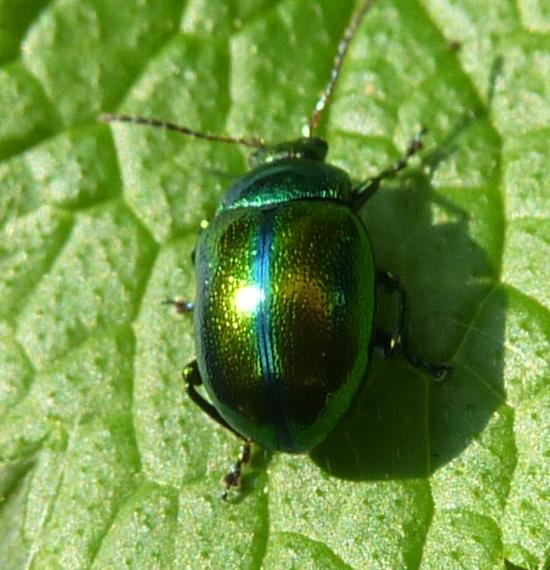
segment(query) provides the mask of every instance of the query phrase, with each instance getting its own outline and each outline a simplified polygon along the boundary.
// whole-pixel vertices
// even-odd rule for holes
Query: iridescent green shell
[[[347,412],[367,371],[373,326],[375,272],[371,246],[364,225],[348,204],[351,188],[350,180],[343,171],[319,161],[288,159],[261,166],[247,175],[228,193],[212,223],[201,234],[196,252],[197,288],[195,315],[197,358],[201,377],[211,400],[224,419],[238,432],[268,448],[292,452],[307,451],[322,441]]]

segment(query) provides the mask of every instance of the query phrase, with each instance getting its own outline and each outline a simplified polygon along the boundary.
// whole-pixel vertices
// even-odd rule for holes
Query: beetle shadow
[[[498,280],[498,269],[470,236],[470,222],[468,214],[445,199],[437,198],[425,177],[413,174],[397,180],[398,188],[384,187],[365,206],[362,215],[372,241],[378,268],[388,270],[400,277],[408,293],[409,318],[407,336],[412,351],[431,361],[450,362],[454,370],[439,383],[398,359],[383,361],[375,352],[364,386],[351,411],[337,429],[319,446],[311,452],[312,459],[324,470],[336,477],[353,480],[369,480],[425,477],[459,455],[482,431],[505,398],[503,383],[503,352],[506,300],[501,290],[495,287]],[[377,324],[387,325],[388,305],[397,300],[386,295],[378,295]]]
[[[311,457],[320,467],[337,477],[354,480],[365,480],[426,477],[457,456],[481,433],[505,398],[503,374],[503,351],[507,301],[502,289],[497,287],[499,270],[472,238],[468,214],[449,201],[435,194],[427,178],[413,175],[398,178],[399,191],[383,188],[367,204],[362,214],[372,240],[378,267],[392,271],[401,278],[408,292],[409,318],[407,333],[410,348],[427,359],[450,363],[454,369],[444,380],[437,382],[397,360],[383,362],[375,353],[363,388],[353,408],[340,425],[322,444],[312,451]],[[486,105],[481,104],[462,115],[448,135],[422,162],[428,172],[434,172],[439,163],[455,152],[460,135],[476,122],[487,115],[492,104],[497,79],[503,68],[503,58],[497,55],[490,69]],[[387,322],[387,298],[380,297],[377,308],[377,325]],[[395,219],[400,220],[400,225],[392,224]]]

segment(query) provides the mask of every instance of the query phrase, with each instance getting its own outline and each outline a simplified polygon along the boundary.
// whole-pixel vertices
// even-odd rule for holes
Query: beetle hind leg
[[[245,439],[238,458],[228,473],[224,476],[223,481],[225,488],[221,496],[223,500],[227,500],[229,496],[229,492],[233,488],[237,489],[240,488],[242,471],[242,467],[250,462],[251,456],[251,440]]]
[[[398,312],[396,325],[392,334],[377,328],[375,332],[374,344],[375,348],[379,349],[384,358],[391,358],[395,356],[400,356],[412,366],[424,370],[435,380],[442,380],[451,369],[449,365],[441,363],[432,363],[427,361],[415,354],[409,351],[405,334],[406,320],[406,292],[398,278],[390,273],[381,271],[377,271],[377,282],[389,291],[395,291],[398,295]]]
[[[209,402],[195,389],[202,384],[202,381],[198,367],[197,361],[194,360],[184,368],[182,375],[186,391],[191,400],[195,404],[214,421],[238,437],[243,443],[238,459],[233,465],[228,473],[224,476],[223,481],[225,488],[222,494],[222,499],[227,500],[231,489],[240,487],[242,474],[242,466],[250,462],[251,452],[251,440],[245,437],[233,429],[224,419],[213,405]]]
[[[186,366],[182,372],[182,376],[185,384],[185,388],[188,395],[193,402],[195,404],[214,421],[244,441],[249,441],[237,432],[224,420],[215,407],[202,396],[196,389],[196,387],[202,385],[202,381],[198,367],[197,361],[195,359]]]

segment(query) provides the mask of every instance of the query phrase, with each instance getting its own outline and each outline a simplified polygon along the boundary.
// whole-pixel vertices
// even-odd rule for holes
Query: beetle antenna
[[[99,118],[100,121],[105,123],[118,122],[130,123],[158,128],[170,131],[174,131],[192,137],[212,141],[237,144],[258,149],[262,149],[265,145],[261,139],[253,138],[249,139],[224,135],[218,135],[198,131],[169,122],[151,118],[121,114],[102,114]]]
[[[339,77],[342,65],[348,50],[349,46],[353,39],[355,34],[365,15],[374,2],[374,0],[366,0],[354,14],[351,20],[345,30],[339,43],[331,72],[330,78],[322,92],[316,104],[313,112],[305,129],[305,136],[309,138],[318,126],[321,114],[325,109],[334,89]]]

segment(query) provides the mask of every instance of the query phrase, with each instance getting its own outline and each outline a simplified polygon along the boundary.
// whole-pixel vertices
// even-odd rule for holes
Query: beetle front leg
[[[397,160],[394,164],[387,168],[377,175],[367,180],[362,183],[352,191],[351,206],[354,211],[359,211],[365,203],[378,189],[382,181],[397,176],[407,165],[410,159],[423,148],[423,144],[422,137],[427,133],[427,128],[422,128],[410,142],[402,157]]]
[[[227,500],[230,488],[240,488],[242,466],[250,461],[251,451],[251,440],[245,437],[236,431],[226,422],[213,405],[200,395],[196,388],[202,384],[202,379],[198,367],[197,361],[193,360],[183,369],[182,374],[186,391],[192,401],[205,413],[213,420],[220,425],[231,432],[244,442],[237,460],[234,464],[229,472],[224,476],[223,481],[225,488],[222,494],[222,499]]]
[[[375,330],[374,346],[382,352],[384,358],[390,358],[398,355],[404,358],[410,365],[424,370],[436,380],[441,380],[452,369],[449,365],[438,363],[431,363],[414,354],[409,351],[405,334],[406,320],[406,293],[402,285],[397,277],[388,272],[377,271],[377,283],[390,291],[395,291],[398,295],[398,312],[396,325],[394,331],[391,335],[380,329]]]

